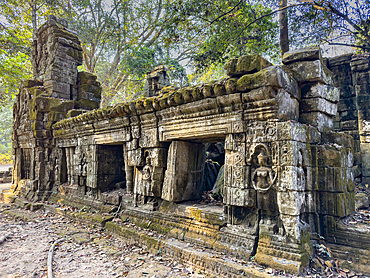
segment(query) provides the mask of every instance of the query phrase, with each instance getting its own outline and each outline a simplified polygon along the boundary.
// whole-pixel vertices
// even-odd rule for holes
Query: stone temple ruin
[[[122,209],[123,214],[138,222],[149,219],[154,223],[153,228],[182,240],[245,258],[254,255],[257,262],[298,274],[308,265],[314,241],[324,236],[333,252],[342,262],[352,258],[354,267],[365,273],[370,273],[369,252],[370,248],[369,231],[346,227],[340,220],[354,212],[354,194],[355,182],[370,182],[370,116],[368,106],[370,99],[369,56],[348,55],[329,59],[322,59],[319,49],[312,48],[286,53],[282,65],[273,65],[258,55],[245,56],[229,60],[225,66],[228,78],[204,84],[178,89],[167,86],[162,67],[148,78],[149,96],[127,103],[99,109],[101,88],[94,75],[76,70],[82,62],[82,51],[78,37],[62,22],[51,17],[38,31],[34,45],[33,62],[36,80],[25,81],[15,104],[13,142],[14,149],[13,194],[33,200],[47,200],[69,204],[79,207],[86,205],[100,209],[113,205]],[[197,204],[204,190],[205,146],[217,142],[224,146],[224,166],[223,201],[221,206]]]

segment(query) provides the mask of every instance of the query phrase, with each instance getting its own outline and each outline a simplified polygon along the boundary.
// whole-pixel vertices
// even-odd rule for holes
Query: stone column
[[[301,88],[300,113],[299,122],[310,124],[318,128],[319,131],[326,131],[333,128],[334,118],[337,113],[337,104],[339,100],[339,90],[333,87],[332,75],[331,71],[327,68],[322,59],[320,49],[318,48],[310,48],[306,49],[301,49],[285,53],[283,59],[284,69],[292,73],[293,76],[297,81]]]
[[[193,143],[182,141],[173,141],[169,148],[167,164],[161,198],[167,201],[176,202],[198,199],[202,193],[204,162],[205,164],[205,148],[203,144]]]
[[[361,161],[356,157],[358,162],[362,169],[362,183],[366,184],[370,184],[370,114],[369,110],[370,104],[370,55],[353,55],[350,65],[351,65],[353,86],[354,86],[356,95],[356,104],[358,119],[358,130],[360,138],[360,145]]]

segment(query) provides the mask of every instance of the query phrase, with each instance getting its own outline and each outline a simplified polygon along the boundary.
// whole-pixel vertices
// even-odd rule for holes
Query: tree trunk
[[[32,46],[32,56],[31,60],[33,72],[33,78],[37,79],[39,75],[37,69],[38,69],[37,60],[37,44],[36,39],[37,35],[37,0],[30,0],[28,2],[30,9],[32,24],[32,37],[33,41]]]
[[[33,0],[29,2],[31,12],[32,24],[32,28],[33,40],[37,39],[36,38],[37,24],[37,1],[35,0]]]
[[[281,57],[283,57],[284,53],[288,52],[289,50],[289,44],[288,25],[288,21],[287,8],[286,10],[287,4],[287,0],[279,0],[279,8],[285,10],[281,10],[279,14],[280,32],[280,41],[281,53]]]

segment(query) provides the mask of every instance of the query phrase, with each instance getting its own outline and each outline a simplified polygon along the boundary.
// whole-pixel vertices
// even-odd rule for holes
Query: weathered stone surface
[[[333,118],[321,112],[311,112],[307,113],[301,113],[300,116],[300,120],[302,123],[306,123],[311,125],[315,127],[320,131],[326,131],[330,130],[333,126]]]
[[[237,91],[243,92],[263,87],[269,86],[277,88],[282,88],[284,89],[298,99],[299,98],[298,91],[298,86],[295,80],[288,74],[279,66],[274,66],[262,70],[256,73],[243,75],[237,82]]]
[[[362,173],[364,177],[370,177],[370,143],[368,142],[364,143],[361,143],[361,147],[362,165]]]
[[[314,61],[295,62],[285,66],[283,68],[292,73],[295,80],[300,83],[303,82],[320,82],[324,84],[332,85],[333,81],[332,80],[332,74],[326,66],[322,64],[322,61],[318,60]]]
[[[350,54],[346,54],[339,56],[331,58],[328,59],[330,67],[341,66],[344,64],[345,64],[351,60],[353,55],[352,53]]]
[[[354,56],[351,61],[350,64],[352,71],[367,71],[369,68],[370,64],[370,60],[367,54],[363,56],[359,55],[360,56]]]
[[[132,221],[190,243],[199,245],[244,258],[251,255],[257,249],[256,260],[297,274],[308,264],[311,251],[309,231],[318,235],[322,231],[321,222],[327,215],[337,219],[354,212],[354,187],[353,152],[360,152],[360,141],[367,143],[367,115],[364,109],[354,121],[361,122],[363,132],[359,135],[358,128],[348,129],[354,135],[357,129],[357,145],[344,135],[322,131],[329,128],[334,118],[324,113],[333,115],[338,95],[332,88],[316,83],[324,83],[323,79],[314,79],[323,72],[310,73],[310,87],[304,90],[302,101],[300,92],[305,83],[301,82],[299,88],[297,81],[280,66],[264,68],[262,59],[250,60],[244,57],[230,62],[230,68],[239,73],[233,78],[217,80],[207,84],[182,88],[164,87],[153,96],[91,111],[77,115],[81,110],[75,110],[86,101],[99,102],[101,89],[94,76],[84,73],[78,74],[67,67],[73,59],[79,59],[79,47],[67,30],[56,29],[61,38],[56,40],[59,45],[54,62],[72,71],[70,76],[64,71],[58,73],[52,66],[43,85],[53,90],[49,92],[39,84],[35,87],[22,89],[15,104],[14,137],[14,187],[21,196],[42,200],[52,199],[97,209],[108,203],[121,207]],[[219,163],[224,163],[223,206],[196,204],[205,189],[203,182],[206,153],[205,145],[211,142],[224,143],[225,157],[219,157]],[[287,66],[324,70],[320,60],[299,62],[295,61]],[[363,110],[367,103],[366,95],[358,95],[353,103]],[[366,76],[360,72],[352,79],[366,87]],[[343,78],[346,87],[352,84],[345,74],[335,78],[337,83]],[[157,89],[164,84],[152,82],[152,88]],[[155,81],[159,76],[152,72],[148,77]],[[335,120],[338,126],[349,123],[337,120],[339,116]],[[316,54],[299,59],[314,59]],[[45,24],[40,34],[50,28]],[[341,113],[351,110],[350,104]],[[207,153],[208,160],[216,158]],[[313,108],[326,113],[312,112]],[[298,118],[300,105],[303,112]],[[68,93],[66,84],[72,85]],[[327,103],[333,104],[328,111]]]
[[[146,96],[150,97],[153,96],[158,95],[161,90],[167,86],[170,86],[169,78],[167,74],[166,70],[164,66],[158,66],[153,69],[153,71],[148,73],[144,87],[144,91],[146,92]]]
[[[203,167],[205,158],[204,153],[204,146],[201,144],[197,144],[178,141],[173,141],[170,146],[168,156],[167,169],[165,173],[162,194],[162,199],[172,202],[177,202],[196,199],[200,197],[202,184],[202,179]]]
[[[291,51],[284,53],[284,55],[282,61],[284,64],[288,64],[293,62],[304,61],[308,61],[321,60],[322,58],[320,48],[316,47],[312,47],[314,48],[307,48],[299,49]]]
[[[370,203],[370,199],[368,194],[364,193],[357,193],[355,196],[355,208],[356,210],[361,209],[365,209],[369,207]]]
[[[319,195],[318,212],[322,214],[327,214],[338,217],[344,217],[348,215],[353,212],[355,207],[354,198],[354,193],[340,193],[324,192],[320,192]],[[352,195],[352,197],[348,199],[347,195]]]
[[[32,58],[32,63],[34,70],[34,77],[43,81],[46,89],[52,97],[71,99],[78,92],[72,87],[76,84],[77,78],[77,66],[82,64],[82,49],[80,45],[80,42],[76,34],[72,33],[64,26],[57,23],[57,19],[53,16],[49,16],[48,21],[38,29],[36,39],[33,43]],[[53,35],[48,36],[48,34],[55,34]]]
[[[229,60],[228,61],[225,65],[226,74],[229,76],[234,77],[242,76],[243,75],[257,72],[272,65],[271,63],[262,57],[258,55],[248,55],[246,56],[242,56],[238,58],[234,58]]]
[[[314,83],[316,84],[307,84],[302,87],[301,91],[301,95],[302,99],[309,98],[322,98],[329,101],[333,103],[337,103],[339,101],[340,95],[340,91],[338,88],[318,83]]]
[[[245,110],[245,119],[252,120],[257,120],[278,119],[283,121],[286,120],[298,120],[299,114],[299,105],[298,100],[293,97],[290,93],[283,89],[275,89],[271,87],[260,87],[262,88],[255,89],[247,93],[242,94],[242,98],[245,103],[243,106]]]
[[[317,112],[321,112],[327,115],[331,116],[335,116],[337,112],[337,106],[336,104],[319,97],[317,98],[313,98],[305,99],[301,100],[300,105],[300,110],[302,113]]]

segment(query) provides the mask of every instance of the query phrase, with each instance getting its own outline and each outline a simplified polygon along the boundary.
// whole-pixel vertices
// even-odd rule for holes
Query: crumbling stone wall
[[[73,83],[57,79],[26,82],[20,93],[15,107],[14,140],[15,164],[13,189],[24,196],[39,199],[48,197],[81,206],[86,205],[97,207],[112,205],[132,211],[135,217],[145,214],[163,225],[172,225],[179,237],[188,232],[197,238],[186,237],[205,246],[236,253],[242,256],[255,255],[258,262],[298,274],[307,264],[312,250],[310,238],[330,232],[324,224],[342,218],[354,212],[353,152],[353,138],[347,134],[330,131],[335,121],[339,91],[333,87],[332,74],[325,65],[318,49],[308,49],[287,53],[284,57],[282,66],[274,66],[258,55],[245,56],[230,60],[225,66],[229,78],[180,89],[153,87],[152,96],[110,107],[89,111],[81,109],[97,108],[101,90],[95,76],[75,71],[80,55],[75,55],[77,40],[68,32],[69,44],[74,51],[68,51],[66,43],[54,34],[64,36],[63,27],[52,18],[39,30],[55,30],[38,33],[43,39],[62,43],[61,52],[75,59],[66,59],[71,63],[63,75],[73,76]],[[225,150],[223,210],[210,219],[193,222],[173,212],[173,219],[168,214],[168,206],[195,200],[202,195],[206,142],[224,142]],[[42,57],[35,63],[40,77],[45,76],[42,66],[52,70],[60,66]],[[203,213],[187,209],[191,215]],[[53,46],[45,55],[53,55]],[[57,91],[61,83],[62,92]]]
[[[77,72],[77,66],[82,64],[82,50],[79,39],[75,33],[67,29],[66,23],[58,21],[54,16],[50,16],[45,24],[41,26],[37,32],[37,38],[34,42],[32,59],[35,75],[35,80],[25,81],[20,91],[13,109],[14,118],[13,129],[13,151],[14,155],[13,190],[21,195],[36,199],[45,199],[50,196],[54,183],[60,179],[59,174],[61,170],[58,166],[58,162],[62,157],[62,150],[56,148],[52,132],[52,125],[66,117],[75,116],[88,110],[99,107],[101,88],[93,75],[82,72]]]
[[[87,199],[91,203],[119,204],[122,195],[105,191],[98,180],[99,160],[93,158],[99,156],[99,145],[122,145],[126,184],[120,183],[115,189],[133,193],[133,205],[148,210],[159,209],[164,202],[182,202],[200,197],[204,162],[204,151],[202,143],[212,141],[225,141],[225,163],[224,206],[227,225],[218,231],[222,234],[221,244],[249,246],[243,251],[244,255],[256,253],[256,259],[260,262],[297,273],[308,261],[310,247],[310,235],[326,233],[322,223],[327,216],[337,219],[344,217],[354,211],[353,174],[353,142],[351,136],[330,131],[334,120],[338,91],[332,85],[331,74],[324,65],[319,51],[313,49],[292,53],[284,61],[284,67],[271,65],[259,56],[247,56],[229,61],[226,67],[229,78],[206,84],[180,89],[163,89],[160,95],[89,112],[73,118],[62,120],[52,127],[57,144],[63,149],[72,150],[76,162],[86,157],[87,177],[86,186],[75,180],[64,184],[54,184],[75,203],[84,203]],[[288,266],[273,259],[277,256],[290,260]],[[292,260],[291,253],[296,254]],[[114,158],[111,163],[118,162]]]
[[[369,158],[370,148],[368,144],[369,111],[370,97],[369,65],[370,59],[369,55],[360,55],[349,54],[338,57],[327,59],[328,66],[334,75],[334,83],[336,87],[340,88],[340,100],[338,104],[338,111],[334,125],[335,130],[344,132],[351,135],[354,139],[354,175],[357,183],[369,183],[370,179],[370,171]]]

